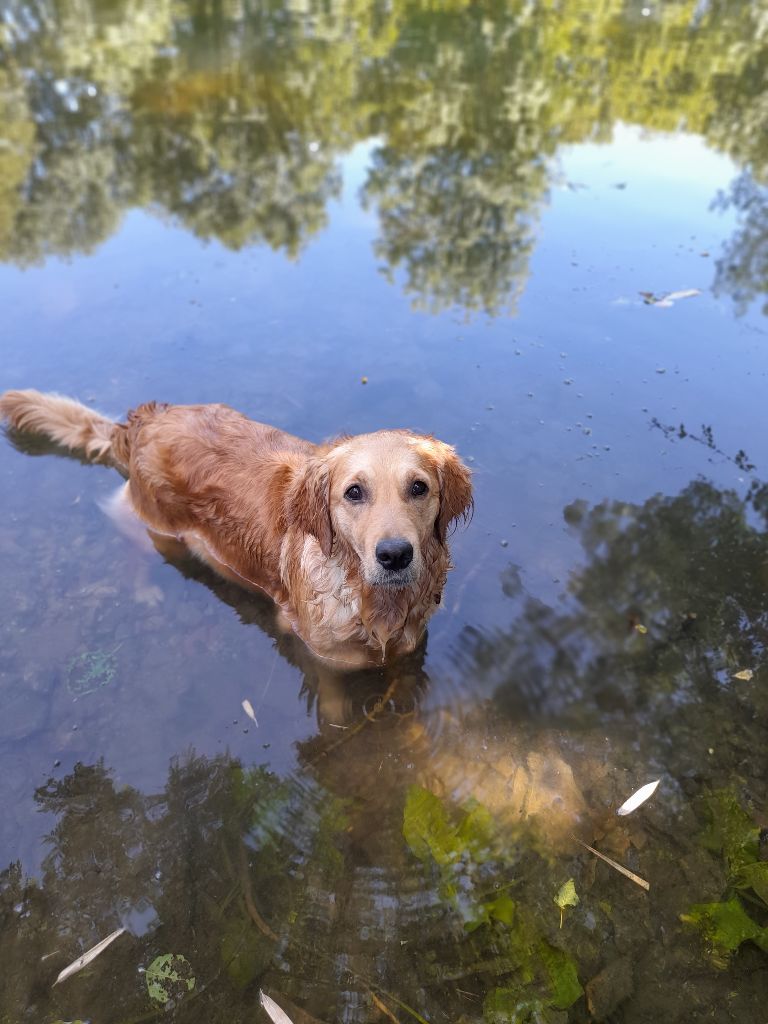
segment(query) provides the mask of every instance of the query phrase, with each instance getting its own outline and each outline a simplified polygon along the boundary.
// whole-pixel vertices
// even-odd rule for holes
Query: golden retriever
[[[382,663],[387,658],[414,650],[441,598],[451,560],[446,539],[450,525],[472,510],[471,476],[452,448],[441,441],[404,430],[384,430],[316,445],[250,419],[221,404],[185,406],[147,403],[128,413],[126,424],[116,422],[71,399],[26,389],[0,395],[0,417],[16,429],[42,433],[67,448],[84,451],[89,458],[114,465],[128,478],[120,497],[159,542],[164,536],[182,540],[193,553],[226,577],[265,591],[274,599],[294,630],[317,655],[355,665]]]

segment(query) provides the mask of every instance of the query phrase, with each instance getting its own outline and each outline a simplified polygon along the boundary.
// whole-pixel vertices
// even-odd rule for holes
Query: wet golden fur
[[[159,547],[167,537],[182,540],[195,554],[226,577],[269,592],[295,630],[318,655],[353,664],[374,663],[415,648],[433,611],[439,605],[450,561],[446,538],[450,524],[471,511],[471,476],[450,445],[405,431],[381,431],[316,445],[250,419],[224,405],[177,406],[148,403],[129,413],[125,424],[116,423],[73,400],[29,390],[7,392],[0,397],[0,416],[14,428],[42,433],[61,444],[117,466],[128,478],[120,499],[148,528]],[[375,555],[377,542],[388,537],[404,538],[414,546],[413,561],[394,585],[388,585]],[[343,496],[352,483],[364,487],[365,501],[352,503]],[[427,494],[416,496],[410,491],[415,479],[427,484]]]

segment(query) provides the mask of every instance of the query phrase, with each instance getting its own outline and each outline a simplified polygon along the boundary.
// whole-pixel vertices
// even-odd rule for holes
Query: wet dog
[[[472,508],[471,476],[452,448],[441,441],[404,430],[386,430],[316,445],[217,404],[188,406],[147,403],[130,412],[125,423],[116,422],[71,399],[26,389],[0,395],[0,416],[15,429],[41,433],[67,448],[84,452],[89,459],[113,465],[128,478],[117,499],[124,512],[138,518],[160,549],[164,539],[180,541],[223,576],[250,588],[264,590],[275,600],[291,627],[319,656],[357,665],[374,664],[415,649],[441,597],[450,563],[447,536],[453,522],[468,518]]]

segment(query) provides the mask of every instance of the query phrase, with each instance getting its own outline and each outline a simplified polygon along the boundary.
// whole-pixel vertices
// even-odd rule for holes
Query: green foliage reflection
[[[262,242],[293,257],[326,222],[328,201],[339,191],[338,157],[357,142],[375,139],[373,160],[362,198],[379,213],[378,255],[390,275],[400,271],[416,302],[434,310],[452,304],[491,312],[510,307],[524,285],[538,212],[548,193],[553,159],[562,143],[609,139],[616,122],[701,133],[711,145],[733,156],[761,186],[768,175],[768,121],[764,85],[768,40],[760,4],[679,0],[657,6],[648,18],[623,0],[598,5],[455,0],[438,5],[422,0],[381,3],[268,0],[211,4],[196,0],[7,0],[0,22],[0,258],[27,265],[48,255],[88,251],[110,235],[125,211],[138,205],[168,215],[198,235],[235,248]],[[726,259],[718,281],[743,296],[766,290],[763,199],[742,236],[753,255]]]

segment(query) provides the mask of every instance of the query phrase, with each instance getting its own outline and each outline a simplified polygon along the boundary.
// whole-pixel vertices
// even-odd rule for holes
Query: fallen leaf
[[[288,1016],[273,999],[260,990],[259,995],[260,1003],[274,1024],[294,1024]]]
[[[648,633],[647,627],[643,624],[637,623],[634,627],[639,634],[644,635]]]
[[[754,676],[753,670],[749,669],[744,669],[735,673],[733,678],[738,680],[745,681],[750,681]]]
[[[242,707],[246,714],[255,724],[258,728],[258,723],[253,707],[248,699],[244,699],[241,703],[242,703]]]
[[[564,911],[567,907],[575,907],[579,902],[579,898],[576,892],[574,879],[570,877],[561,887],[554,899],[554,901],[560,909],[560,929],[563,925]]]
[[[78,972],[87,966],[109,946],[112,942],[126,931],[122,926],[92,947],[60,972],[55,981],[54,986],[65,980]]]
[[[579,902],[579,898],[576,892],[574,879],[571,878],[563,884],[554,899],[554,901],[560,909],[577,906]]]
[[[190,963],[183,955],[167,953],[156,957],[147,969],[145,976],[148,993],[150,998],[163,1005],[176,1001],[194,989],[196,982]]]
[[[647,800],[655,791],[659,784],[659,779],[645,785],[632,794],[617,810],[617,814],[623,816],[632,812]]]

